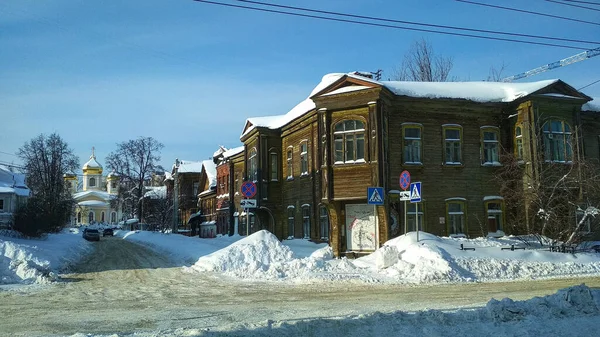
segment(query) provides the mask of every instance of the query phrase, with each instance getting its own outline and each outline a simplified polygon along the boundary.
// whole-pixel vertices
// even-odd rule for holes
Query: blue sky
[[[187,0],[76,1],[72,0],[3,0],[0,4],[0,162],[20,162],[13,154],[27,141],[41,133],[57,132],[74,150],[83,165],[94,146],[101,165],[108,153],[115,150],[117,143],[143,136],[152,136],[164,144],[161,163],[169,168],[176,158],[191,160],[206,160],[220,145],[236,148],[246,117],[284,114],[306,97],[325,73],[383,70],[383,79],[390,77],[413,41],[424,37],[432,44],[436,52],[454,59],[453,76],[461,80],[484,80],[488,75],[490,67],[505,64],[503,75],[510,76],[581,52],[581,50],[476,39],[286,16],[224,7]],[[600,42],[600,26],[508,11],[447,0],[418,0],[396,1],[370,0],[264,0],[272,3],[401,20],[585,40]],[[600,56],[521,80],[530,81],[558,78],[578,88],[600,79],[600,60]],[[546,1],[474,0],[482,2],[600,23],[600,12],[565,6]],[[582,90],[588,95],[600,98],[599,83]],[[600,45],[551,41],[586,48],[596,48]],[[231,0],[215,1],[242,4]]]

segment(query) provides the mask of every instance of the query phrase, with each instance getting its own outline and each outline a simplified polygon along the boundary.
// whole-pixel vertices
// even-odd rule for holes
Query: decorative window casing
[[[287,168],[287,178],[288,180],[293,179],[293,148],[291,147],[290,146],[287,150],[286,162]]]
[[[252,148],[249,153],[247,167],[248,165],[248,180],[254,182],[256,182],[258,178],[257,173],[258,167],[258,163],[257,152],[255,148]]]
[[[504,225],[504,208],[502,199],[491,199],[485,200],[485,208],[486,216],[488,227],[488,232],[492,233],[500,231],[503,231]]]
[[[308,145],[307,141],[304,141],[300,143],[300,158],[301,176],[309,175],[308,174]]]
[[[409,164],[422,165],[422,142],[423,126],[419,124],[414,124],[402,124],[403,136],[403,160],[404,164]]]
[[[278,159],[278,154],[274,152],[270,152],[270,180],[273,181],[278,181],[279,169],[278,171],[279,166]]]
[[[96,179],[92,177],[90,178],[89,179],[89,186],[91,187],[95,187],[96,185]]]
[[[572,162],[573,156],[572,131],[568,123],[561,120],[547,120],[542,127],[543,136],[545,160],[551,162],[560,162],[564,163],[568,162]]]
[[[464,236],[467,232],[466,223],[466,206],[464,198],[453,198],[449,199],[446,199],[446,213],[448,236],[456,236],[460,235]]]
[[[365,123],[359,120],[344,120],[335,124],[334,129],[334,158],[335,164],[360,163],[365,163]]]
[[[320,222],[320,239],[324,241],[328,241],[329,237],[329,217],[327,209],[325,206],[320,206],[319,216]]]
[[[424,208],[422,203],[407,203],[407,232],[416,231],[417,211],[418,206],[418,220],[419,230],[424,230],[423,226],[424,220]]]
[[[293,239],[295,235],[295,210],[294,206],[288,206],[287,210],[288,228],[288,239]]]
[[[444,147],[444,161],[445,165],[462,165],[462,127],[459,125],[449,125],[443,125]]]
[[[310,239],[311,229],[310,209],[310,205],[304,204],[306,205],[302,205],[302,213],[303,233],[303,238],[306,239]]]
[[[500,145],[499,136],[499,130],[497,127],[487,126],[481,128],[481,151],[482,165],[489,166],[500,166],[499,157],[499,149]]]
[[[522,161],[524,158],[523,135],[522,131],[523,132],[522,126],[523,125],[519,124],[515,126],[515,134],[514,138],[515,144],[515,153],[514,153],[517,159],[517,160]]]

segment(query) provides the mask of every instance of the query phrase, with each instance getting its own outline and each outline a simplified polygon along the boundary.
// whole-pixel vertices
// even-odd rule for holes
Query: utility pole
[[[178,227],[178,207],[179,191],[178,174],[178,170],[180,163],[178,159],[176,159],[175,164],[174,182],[173,197],[173,224],[172,233],[177,233]]]

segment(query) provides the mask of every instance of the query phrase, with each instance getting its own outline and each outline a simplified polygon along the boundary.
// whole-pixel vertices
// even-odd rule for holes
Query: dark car
[[[113,236],[114,234],[114,233],[112,228],[105,228],[103,232],[103,236]]]
[[[90,241],[99,241],[100,239],[100,234],[98,230],[97,229],[93,229],[85,228],[83,232],[83,238]]]

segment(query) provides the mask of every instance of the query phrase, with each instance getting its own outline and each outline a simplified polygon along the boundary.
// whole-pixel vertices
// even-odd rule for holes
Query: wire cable
[[[593,5],[600,6],[600,2],[583,1],[573,0],[564,0],[562,1],[568,2],[581,3],[585,4],[589,4]]]
[[[355,18],[386,22],[397,23],[421,26],[456,30],[503,35],[522,37],[560,41],[573,42],[594,44],[595,45],[600,44],[600,41],[592,41],[562,38],[536,35],[489,30],[453,26],[433,24],[419,22],[391,19],[345,13],[312,9],[304,7],[299,7],[275,4],[257,1],[245,0],[233,0],[239,2],[248,3],[260,5],[308,12]]]
[[[600,78],[599,80],[597,80],[580,88],[576,89],[579,91],[595,84],[600,82]]]
[[[513,8],[494,5],[465,0],[454,0],[456,1],[476,5],[489,7],[519,12],[531,14],[541,16],[549,17],[566,20],[571,21],[596,25],[600,26],[600,23],[576,19],[548,14],[531,11],[524,10]]]
[[[591,10],[600,12],[600,9],[583,6],[579,5],[566,3],[558,1],[552,0],[545,0],[545,1],[558,4],[567,6],[574,7]]]
[[[371,26],[404,30],[416,31],[440,34],[445,35],[457,36],[474,38],[510,42],[547,46],[581,50],[588,50],[589,48],[580,47],[568,45],[563,45],[548,43],[521,40],[505,38],[476,35],[470,34],[450,32],[432,30],[428,29],[406,27],[368,22],[322,16],[306,14],[269,9],[224,3],[206,0],[191,0],[196,2],[216,5],[265,12],[316,19],[356,24],[360,25]]]

